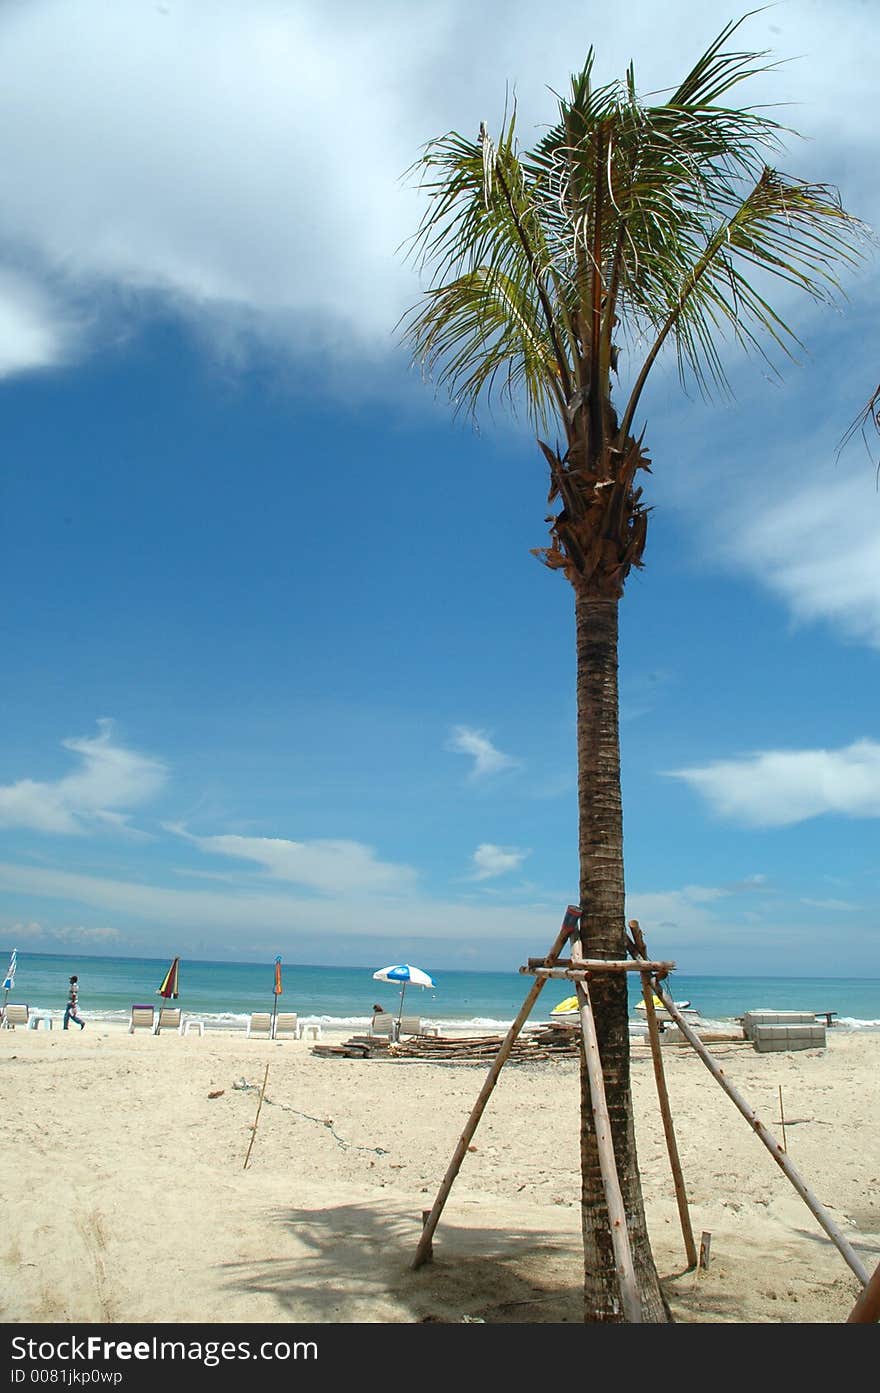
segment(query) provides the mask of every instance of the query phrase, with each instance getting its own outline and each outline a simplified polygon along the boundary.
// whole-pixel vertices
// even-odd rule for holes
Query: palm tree
[[[727,51],[725,45],[742,20],[727,25],[671,96],[652,105],[639,98],[632,65],[622,82],[594,86],[592,48],[567,97],[558,99],[558,120],[530,152],[519,153],[513,110],[494,141],[484,124],[473,141],[453,131],[429,143],[414,167],[428,204],[410,249],[416,264],[428,274],[428,287],[401,323],[405,339],[426,373],[447,388],[457,408],[471,412],[497,388],[514,409],[522,403],[542,436],[555,427],[560,442],[537,441],[549,467],[550,544],[534,553],[573,586],[576,631],[577,735],[581,940],[587,958],[626,956],[618,695],[618,607],[629,570],[642,565],[649,514],[637,479],[651,467],[635,418],[646,381],[662,349],[675,346],[680,373],[709,392],[726,384],[721,342],[725,332],[746,349],[764,353],[762,341],[790,352],[797,339],[768,298],[775,281],[822,301],[833,297],[836,267],[856,261],[862,224],[845,212],[836,191],[781,174],[765,160],[781,148],[784,128],[759,110],[725,105],[732,88],[764,68],[764,54]],[[623,974],[608,974],[591,983],[616,1154],[644,1319],[661,1322],[669,1316],[647,1238],[632,1121],[627,992]],[[586,1320],[616,1321],[622,1315],[583,1059],[581,1069],[581,1187]],[[629,387],[618,408],[613,389],[625,362]]]

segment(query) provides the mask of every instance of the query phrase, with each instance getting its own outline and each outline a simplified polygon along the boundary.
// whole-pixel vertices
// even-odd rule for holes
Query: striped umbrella
[[[178,988],[180,959],[177,955],[173,960],[161,984],[156,993],[167,1000],[178,998],[179,992]]]
[[[433,980],[427,973],[409,964],[397,964],[379,970],[373,973],[374,980],[401,984],[400,1005],[398,1016],[398,1023],[401,1019],[406,986],[410,984],[419,986],[423,988],[433,988],[435,984]]]
[[[15,977],[17,965],[17,949],[13,949],[10,960],[6,977],[3,982],[3,990],[8,991],[14,988]]]
[[[5,1016],[6,1005],[9,991],[14,988],[16,968],[17,968],[17,949],[13,949],[10,960],[6,977],[3,982],[4,996],[2,1014]]]

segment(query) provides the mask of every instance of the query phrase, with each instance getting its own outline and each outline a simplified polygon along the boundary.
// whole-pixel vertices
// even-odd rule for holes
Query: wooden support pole
[[[247,1168],[248,1163],[254,1143],[261,1109],[265,1092],[269,1069],[269,1063],[267,1062],[264,1078],[259,1098],[255,1120],[252,1129],[252,1133],[244,1163],[243,1169]]]
[[[546,960],[540,959],[536,965],[521,966],[518,971],[523,974],[557,978],[589,976],[597,973],[614,972],[612,973],[649,971],[663,977],[675,969],[676,964],[672,962],[647,962],[643,964],[629,961],[582,959],[572,958],[567,965],[544,965]]]
[[[880,1319],[880,1263],[874,1272],[861,1294],[847,1319],[847,1323],[877,1323]]]
[[[596,1029],[587,982],[578,980],[575,986],[579,1004],[586,1066],[589,1083],[598,1154],[624,1317],[629,1323],[642,1323],[642,1311],[635,1274],[627,1226],[626,1213],[617,1170]]]
[[[421,1235],[411,1267],[415,1270],[431,1258],[432,1250],[432,1238],[447,1199],[483,1112],[494,1088],[501,1070],[545,983],[545,978],[539,977],[529,991],[518,1014],[500,1047],[456,1147]],[[568,905],[559,933],[545,961],[553,962],[577,929],[581,909]]]
[[[808,1188],[777,1141],[734,1087],[682,1015],[659,981],[655,979],[654,990],[686,1038],[742,1114],[791,1182],[854,1273],[866,1285],[868,1281],[868,1274],[855,1251],[837,1227],[824,1207]]]
[[[648,972],[642,972],[641,978],[651,1053],[661,1115],[673,1179],[680,1222],[689,1270],[696,1267],[698,1258],[691,1222],[685,1185],[679,1157],[665,1077],[660,1036],[655,1007],[652,980]],[[639,958],[647,959],[647,952],[638,922],[634,920],[628,924],[632,934],[632,945]]]

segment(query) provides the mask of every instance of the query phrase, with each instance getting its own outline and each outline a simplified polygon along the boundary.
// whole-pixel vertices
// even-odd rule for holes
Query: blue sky
[[[578,889],[571,589],[529,554],[546,542],[546,469],[527,424],[485,414],[475,431],[419,380],[393,329],[420,282],[397,248],[414,229],[421,202],[400,177],[430,136],[500,121],[507,86],[516,87],[523,140],[553,116],[553,97],[593,43],[602,79],[620,74],[632,56],[643,92],[673,84],[735,11],[714,2],[639,3],[614,18],[594,4],[352,4],[29,0],[0,10],[2,200],[0,204],[0,405],[3,419],[0,938],[23,953],[56,951],[374,965],[404,958],[429,968],[510,967],[548,946]],[[681,393],[672,363],[660,363],[640,413],[654,467],[646,570],[631,576],[621,611],[621,709],[627,913],[640,919],[650,948],[686,973],[880,975],[880,733],[876,702],[880,615],[880,499],[874,465],[860,440],[838,456],[837,443],[880,377],[877,258],[844,280],[848,301],[835,311],[783,300],[806,349],[777,381],[761,364],[730,357],[734,400],[707,404]],[[801,132],[781,167],[840,187],[847,208],[877,227],[874,37],[869,5],[789,0],[750,19],[740,43],[788,61],[743,98],[792,103],[778,114]]]

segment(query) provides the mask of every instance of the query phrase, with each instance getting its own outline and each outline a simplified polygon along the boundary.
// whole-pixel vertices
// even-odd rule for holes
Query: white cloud
[[[473,778],[479,778],[497,773],[504,769],[514,767],[519,763],[514,758],[498,750],[485,733],[460,724],[452,729],[446,748],[453,752],[470,756],[475,760],[469,775]]]
[[[0,378],[22,372],[56,365],[65,358],[74,328],[69,313],[55,305],[40,286],[22,274],[0,269]]]
[[[721,760],[703,766],[669,772],[686,782],[705,798],[717,815],[755,826],[787,826],[827,813],[856,817],[880,817],[880,744],[864,738],[838,750],[765,751],[737,759]]]
[[[9,941],[18,944],[62,943],[66,945],[96,949],[109,945],[115,945],[122,941],[124,935],[114,927],[93,927],[68,925],[47,929],[37,921],[31,921],[27,923],[15,923],[7,933]]]
[[[502,847],[489,843],[479,844],[473,856],[474,873],[471,879],[484,880],[501,875],[518,868],[531,852],[510,847]]]
[[[764,499],[764,505],[739,521],[728,547],[728,556],[748,568],[789,605],[794,616],[801,621],[827,620],[846,636],[880,648],[880,504],[874,474],[861,457],[858,471],[846,479],[835,469],[799,488],[789,479],[777,499]],[[846,420],[841,414],[841,433]],[[865,384],[866,397],[872,384]]]
[[[413,297],[416,281],[396,250],[415,227],[420,203],[399,178],[429,138],[451,128],[474,134],[484,116],[496,129],[509,83],[516,92],[524,141],[551,116],[556,91],[595,41],[602,80],[622,73],[633,57],[643,91],[672,84],[730,17],[726,0],[669,0],[658,32],[654,4],[603,14],[599,26],[579,0],[558,0],[552,22],[525,0],[476,7],[464,0],[415,5],[409,0],[334,0],[203,0],[166,6],[129,0],[31,0],[0,9],[4,78],[0,104],[0,151],[4,172],[0,236],[76,288],[110,289],[135,309],[140,292],[157,293],[196,321],[220,306],[229,322],[238,310],[254,315],[256,332],[269,328],[309,351],[321,343],[339,357],[370,345],[385,353],[399,312]],[[871,7],[829,10],[796,0],[755,15],[736,36],[737,44],[799,59],[749,85],[749,99],[804,102],[796,116],[815,144],[797,149],[798,169],[829,179],[838,165],[864,194],[861,212],[872,218],[874,147],[867,112],[875,96]]]
[[[459,900],[432,900],[380,894],[364,897],[358,886],[332,896],[300,896],[290,893],[267,894],[251,882],[216,890],[171,889],[150,883],[118,880],[24,864],[0,863],[0,890],[84,905],[104,915],[125,916],[154,930],[158,924],[164,930],[174,929],[184,952],[189,942],[209,935],[219,950],[232,937],[237,942],[256,927],[279,938],[280,947],[302,935],[342,934],[408,941],[427,939],[510,943],[512,936],[541,944],[547,939],[548,907],[499,903],[473,905]]]
[[[408,891],[416,880],[416,872],[408,866],[378,861],[371,847],[349,840],[320,839],[298,842],[284,839],[230,835],[195,836],[178,824],[167,824],[167,828],[207,853],[254,862],[276,879],[288,881],[330,894],[365,893]]]
[[[94,737],[70,738],[62,742],[63,747],[80,757],[80,768],[54,782],[43,782],[27,779],[0,788],[0,825],[68,835],[93,830],[97,823],[125,829],[127,816],[123,810],[153,798],[164,786],[167,776],[166,766],[155,758],[143,755],[114,742],[112,721],[103,719],[98,722],[100,733]]]

